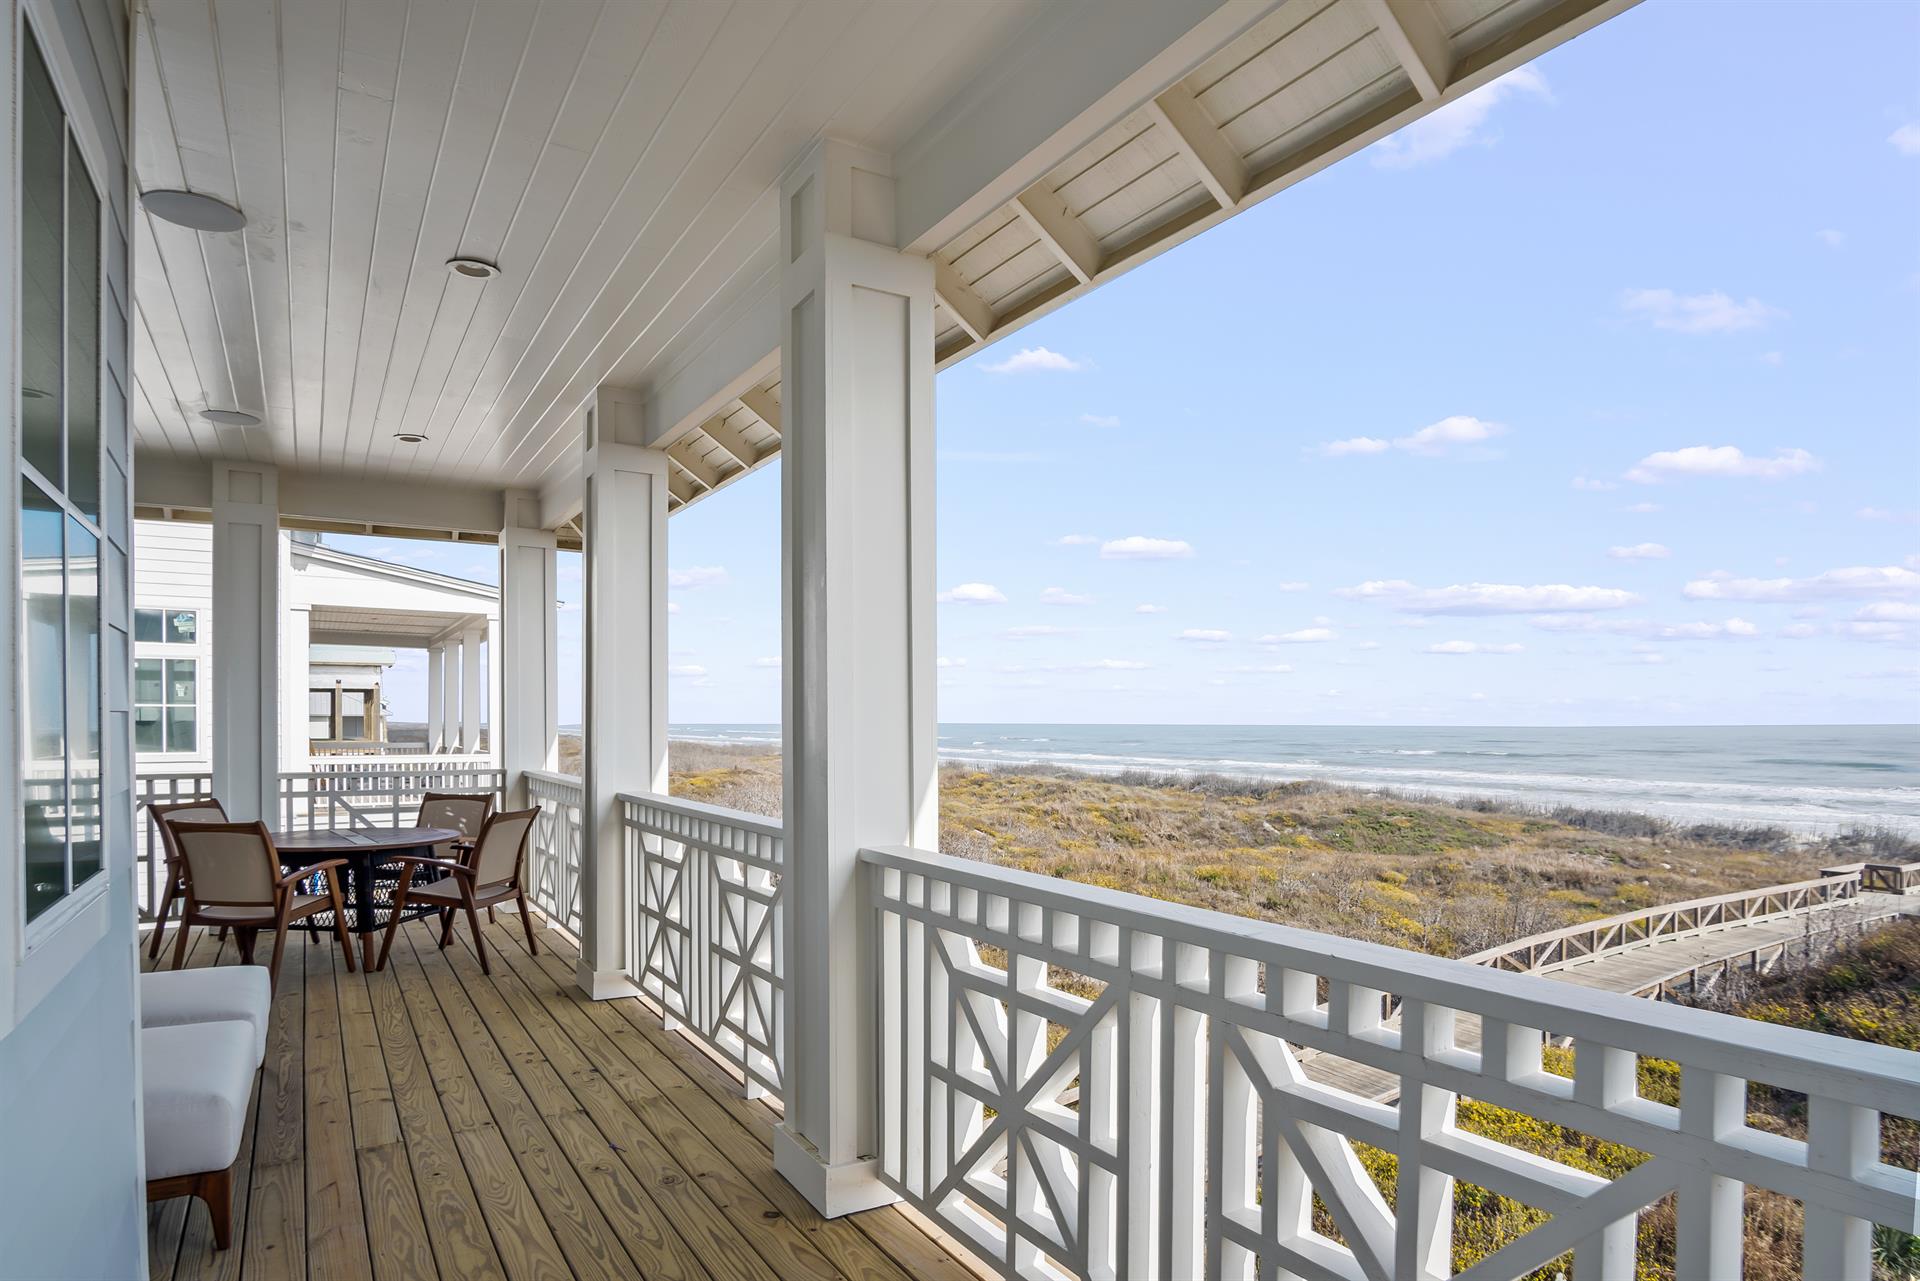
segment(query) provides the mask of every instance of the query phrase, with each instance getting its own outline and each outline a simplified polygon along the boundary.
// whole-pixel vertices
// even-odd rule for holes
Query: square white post
[[[618,793],[667,791],[667,456],[644,446],[644,421],[639,393],[602,387],[588,413],[585,468],[585,725],[581,869],[582,940],[577,982],[595,1000],[638,993],[630,978],[630,884]]]
[[[213,787],[230,817],[237,821],[274,820],[279,766],[280,566],[276,469],[269,465],[221,462],[213,464],[212,723]]]
[[[502,622],[498,612],[488,615],[484,630],[484,651],[482,677],[486,692],[484,706],[484,730],[485,756],[496,762],[502,760],[502,713],[503,665],[501,661]]]
[[[474,754],[479,750],[481,718],[481,693],[484,669],[480,649],[483,632],[480,627],[471,627],[462,632],[460,643],[461,665],[460,723],[461,727],[460,751],[465,754]]]
[[[507,804],[518,809],[528,805],[526,770],[554,770],[557,765],[557,539],[553,532],[539,528],[538,495],[510,492],[506,496],[506,522],[501,531],[501,620],[491,639],[499,640],[498,659],[491,664],[498,698],[489,713],[496,754],[506,778]]]
[[[431,754],[443,751],[445,736],[446,651],[444,645],[434,645],[427,650],[427,738],[426,751]]]
[[[281,688],[280,769],[288,773],[301,773],[311,770],[311,753],[309,737],[310,607],[307,603],[288,600],[281,615],[281,633],[280,684]],[[281,541],[283,561],[291,543],[283,537]]]
[[[933,264],[893,249],[892,184],[886,159],[831,140],[816,145],[782,181],[782,277],[784,829],[786,858],[786,1120],[774,1133],[775,1168],[828,1217],[897,1200],[877,1177],[878,1062],[886,1047],[875,1044],[880,976],[857,856],[863,847],[904,843],[932,849],[937,835],[934,681]]]

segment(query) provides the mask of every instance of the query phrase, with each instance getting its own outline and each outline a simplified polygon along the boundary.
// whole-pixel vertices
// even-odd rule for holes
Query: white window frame
[[[150,611],[162,614],[162,638],[166,635],[166,616],[176,613],[191,613],[196,620],[194,641],[147,641],[133,640],[135,683],[129,686],[129,712],[135,762],[165,763],[198,760],[210,756],[205,683],[209,670],[209,651],[203,628],[208,611],[204,606],[143,603],[136,601],[129,611],[130,622],[137,629],[137,614]],[[170,660],[192,661],[195,665],[195,747],[190,750],[175,750],[167,746],[159,750],[143,751],[137,746],[138,708],[157,705],[141,702],[137,696],[137,664],[145,658],[162,661],[162,738],[165,743],[167,731],[166,709],[184,704],[174,704],[167,697],[165,663]]]

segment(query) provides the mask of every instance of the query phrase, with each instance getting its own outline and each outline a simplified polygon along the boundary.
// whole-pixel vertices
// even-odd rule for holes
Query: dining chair
[[[276,985],[289,926],[329,908],[334,914],[334,930],[343,949],[349,973],[355,970],[353,946],[347,928],[337,872],[348,860],[330,859],[283,872],[269,831],[263,823],[192,823],[175,821],[172,828],[182,856],[184,904],[173,967],[178,970],[184,962],[191,925],[232,927],[238,939],[243,963],[252,964],[254,939],[260,929],[274,929],[276,936],[269,969],[270,983]],[[327,891],[323,894],[299,894],[298,882],[322,872],[326,873]]]
[[[168,802],[149,802],[147,806],[151,821],[158,830],[164,859],[164,882],[148,953],[150,960],[158,958],[172,905],[181,895],[182,871],[178,847],[171,828],[172,823],[180,821],[199,822],[226,822],[227,816],[217,797]]]
[[[516,899],[530,951],[537,955],[537,946],[522,881],[526,847],[538,808],[498,812],[488,817],[470,854],[463,861],[405,856],[393,860],[405,866],[394,900],[391,917],[375,969],[384,970],[393,940],[408,902],[440,908],[442,930],[439,946],[443,949],[451,943],[456,910],[465,910],[484,974],[491,974],[477,909]],[[444,879],[413,887],[414,874],[422,869],[446,872]]]
[[[492,793],[473,793],[428,791],[423,796],[415,823],[415,827],[452,829],[461,833],[464,840],[460,842],[446,842],[435,847],[435,858],[457,859],[455,844],[470,844],[479,834],[493,809]]]

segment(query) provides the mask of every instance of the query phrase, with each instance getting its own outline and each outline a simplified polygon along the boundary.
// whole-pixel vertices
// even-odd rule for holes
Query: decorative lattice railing
[[[1674,1276],[1741,1276],[1744,1189],[1769,1188],[1803,1206],[1806,1277],[1869,1278],[1872,1223],[1920,1229],[1920,1178],[1881,1161],[1882,1116],[1920,1117],[1920,1055],[1252,921],[905,848],[864,853],[877,934],[881,1177],[913,1204],[1013,1277],[1425,1278],[1453,1276],[1456,1203],[1495,1194],[1538,1211],[1529,1227],[1460,1275],[1517,1278],[1572,1257],[1571,1278],[1633,1278],[1641,1249],[1638,1215],[1672,1195]],[[1466,1099],[1631,1152],[1631,1167],[1608,1178],[1462,1127]],[[1805,1096],[1806,1141],[1749,1127],[1749,1082]],[[1397,1104],[1372,1101],[1329,1084],[1343,1061],[1398,1078]],[[1642,1058],[1679,1066],[1678,1106],[1641,1096],[1637,1082]],[[1571,1076],[1552,1071],[1542,1048],[1549,1038],[1571,1038]]]
[[[737,811],[649,794],[618,796],[627,843],[628,884],[633,888],[635,912],[632,979],[661,1006],[669,1022],[741,1071],[750,1095],[783,1093],[784,980],[781,975],[783,840],[780,824]]]
[[[498,807],[504,787],[504,771],[489,764],[464,764],[455,759],[400,763],[369,759],[355,759],[279,775],[276,813],[266,818],[270,825],[283,830],[383,829],[410,824],[415,817],[426,792],[491,792]]]
[[[581,839],[584,798],[583,781],[577,776],[529,770],[524,773],[530,803],[540,811],[529,836],[526,876],[531,904],[554,924],[579,938],[581,930]]]

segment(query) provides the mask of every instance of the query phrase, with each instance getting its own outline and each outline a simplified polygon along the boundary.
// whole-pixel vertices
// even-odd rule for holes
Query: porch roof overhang
[[[896,244],[935,261],[937,360],[947,365],[1632,5],[1636,0],[1007,0],[956,5],[920,0],[864,8],[802,0],[788,12],[714,6],[473,6],[456,21],[409,22],[409,8],[304,0],[220,19],[192,0],[152,0],[135,14],[136,167],[139,187],[203,190],[247,212],[245,232],[207,237],[137,216],[134,420],[137,498],[147,514],[196,516],[209,459],[275,461],[288,524],[492,541],[507,487],[537,492],[549,528],[577,514],[584,410],[598,386],[632,387],[645,404],[646,436],[672,457],[671,506],[684,508],[770,460],[780,448],[778,179],[813,139],[836,135],[892,158]],[[200,413],[227,407],[261,415],[259,429],[212,426]],[[501,275],[477,281],[446,270],[454,256],[497,262]]]

